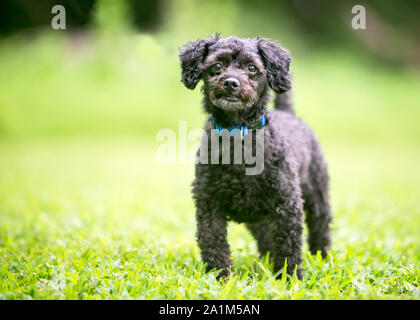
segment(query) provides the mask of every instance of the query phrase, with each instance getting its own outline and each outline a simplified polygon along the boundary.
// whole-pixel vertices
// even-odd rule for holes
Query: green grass
[[[310,255],[305,244],[303,267],[305,271],[303,280],[275,280],[272,269],[267,260],[259,261],[255,243],[242,225],[231,224],[229,230],[234,266],[231,280],[224,284],[217,282],[214,273],[206,274],[194,238],[195,229],[194,209],[189,190],[193,172],[191,166],[158,166],[154,159],[155,145],[143,141],[105,142],[86,141],[74,142],[3,143],[0,147],[0,231],[0,298],[7,299],[133,299],[266,299],[419,298],[419,227],[418,191],[419,172],[415,170],[419,155],[417,151],[405,148],[395,149],[391,159],[387,149],[330,146],[326,149],[331,168],[334,217],[332,236],[334,246],[326,260]]]
[[[169,33],[153,36],[128,34],[124,37],[105,39],[95,35],[86,43],[47,33],[26,44],[19,37],[0,42],[0,225],[0,299],[7,299],[360,299],[419,299],[420,253],[420,200],[419,142],[420,136],[418,98],[420,78],[417,74],[378,65],[343,52],[310,53],[295,52],[293,64],[295,102],[298,114],[313,127],[320,137],[330,167],[333,214],[332,249],[326,260],[310,255],[305,244],[303,265],[305,279],[276,280],[268,260],[259,261],[255,243],[242,225],[230,224],[229,231],[234,267],[231,279],[226,284],[216,281],[214,272],[206,275],[195,240],[194,206],[189,192],[194,170],[192,165],[158,165],[155,159],[157,130],[164,128],[176,129],[180,120],[187,120],[189,130],[201,127],[204,116],[200,107],[200,92],[186,90],[180,82],[177,49],[182,43],[168,41]],[[182,41],[195,38],[188,34]]]

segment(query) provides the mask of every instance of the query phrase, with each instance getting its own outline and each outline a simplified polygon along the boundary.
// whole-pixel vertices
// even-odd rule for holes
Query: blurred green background
[[[420,45],[416,33],[419,29],[419,4],[411,1],[310,1],[128,1],[61,1],[67,11],[67,30],[53,30],[50,26],[52,1],[1,1],[0,8],[0,252],[1,298],[128,298],[269,298],[418,297],[419,268],[420,184],[419,159],[420,125]],[[202,110],[200,90],[190,91],[181,84],[178,50],[187,41],[218,33],[244,37],[263,36],[277,40],[292,53],[293,93],[296,113],[314,128],[321,141],[329,164],[332,184],[331,195],[334,212],[332,264],[305,260],[306,280],[296,288],[285,285],[272,291],[256,271],[245,269],[257,260],[255,244],[242,226],[232,225],[231,232],[234,260],[240,281],[225,288],[209,278],[203,283],[194,283],[195,276],[203,270],[194,240],[194,210],[189,185],[193,178],[193,164],[159,165],[155,159],[157,130],[169,127],[177,132],[179,121],[187,121],[189,130],[202,127],[205,116]],[[356,4],[366,5],[367,30],[353,30],[351,7]],[[149,286],[137,284],[147,280]],[[156,291],[167,280],[168,285]],[[321,279],[328,279],[326,288]],[[246,274],[256,275],[247,280]],[[245,291],[246,286],[257,289]]]
[[[400,30],[384,18],[373,18],[380,13],[366,4],[368,28],[364,30],[351,30],[351,3],[346,2],[340,6],[329,4],[319,8],[313,4],[263,1],[257,5],[251,1],[157,1],[158,9],[149,8],[152,12],[157,11],[154,26],[136,26],[133,21],[137,12],[147,10],[146,5],[136,11],[132,8],[133,1],[104,1],[92,2],[92,8],[83,11],[90,20],[86,26],[73,26],[70,17],[67,18],[67,30],[52,30],[50,26],[52,15],[48,6],[33,6],[26,9],[34,14],[40,10],[45,16],[45,26],[5,33],[0,44],[1,94],[0,99],[0,133],[2,138],[12,138],[137,137],[153,138],[158,130],[165,127],[177,128],[179,120],[187,120],[192,127],[201,127],[204,116],[200,110],[200,90],[186,91],[180,81],[178,50],[188,40],[194,40],[219,32],[224,36],[232,34],[243,37],[263,36],[275,39],[290,50],[293,56],[292,69],[295,85],[293,89],[297,112],[311,124],[326,142],[354,142],[361,143],[419,141],[417,97],[419,82],[419,44],[401,29],[397,43],[389,34],[382,35],[387,29]],[[360,40],[370,36],[374,40],[384,36],[387,42],[377,51],[373,51]],[[308,21],[298,18],[306,14],[308,10],[314,17]],[[374,19],[381,21],[384,31],[374,25]],[[385,52],[397,50],[397,57]],[[415,8],[409,8],[404,11],[410,15]],[[388,13],[399,12],[390,6]],[[71,8],[79,2],[68,1]],[[47,4],[55,1],[39,1]]]

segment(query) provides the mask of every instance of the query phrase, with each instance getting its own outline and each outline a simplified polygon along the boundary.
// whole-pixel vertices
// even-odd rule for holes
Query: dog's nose
[[[225,80],[224,84],[224,88],[227,89],[235,90],[239,89],[240,85],[240,83],[237,79],[233,78],[229,78]]]

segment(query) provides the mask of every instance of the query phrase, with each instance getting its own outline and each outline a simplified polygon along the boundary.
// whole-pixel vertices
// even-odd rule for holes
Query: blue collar
[[[248,135],[248,130],[251,129],[259,129],[265,126],[266,122],[265,112],[263,114],[258,121],[254,123],[247,126],[239,125],[235,125],[232,127],[225,128],[218,126],[215,122],[213,117],[211,118],[213,125],[213,127],[220,136],[224,133],[222,132],[228,132],[226,133],[234,135],[238,134],[242,136],[244,136]]]

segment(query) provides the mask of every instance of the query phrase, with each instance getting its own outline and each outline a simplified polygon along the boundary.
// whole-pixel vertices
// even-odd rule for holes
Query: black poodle
[[[324,258],[330,243],[329,225],[331,218],[328,190],[328,172],[317,137],[309,127],[294,115],[287,90],[291,88],[289,69],[291,59],[289,52],[273,42],[262,38],[241,39],[234,36],[226,38],[216,35],[209,38],[187,43],[181,50],[182,81],[187,88],[194,89],[199,81],[203,78],[204,110],[209,114],[196,164],[196,178],[193,183],[193,196],[196,204],[197,238],[203,260],[207,265],[207,270],[222,269],[218,277],[228,277],[232,263],[227,236],[227,224],[229,220],[244,222],[257,241],[260,255],[270,252],[276,272],[287,265],[287,272],[291,275],[296,270],[298,278],[302,279],[301,261],[303,221],[303,209],[308,227],[310,252],[315,253],[319,250]],[[244,147],[248,139],[255,151],[242,153],[239,161],[231,159],[235,146]],[[253,155],[262,157],[262,164],[252,173],[246,172],[250,167],[246,158]],[[267,111],[266,106],[270,96],[270,88],[276,92],[274,111]],[[218,144],[228,136],[227,155],[225,143]],[[230,137],[234,138],[235,144],[230,144]],[[258,139],[258,131],[262,139]]]

